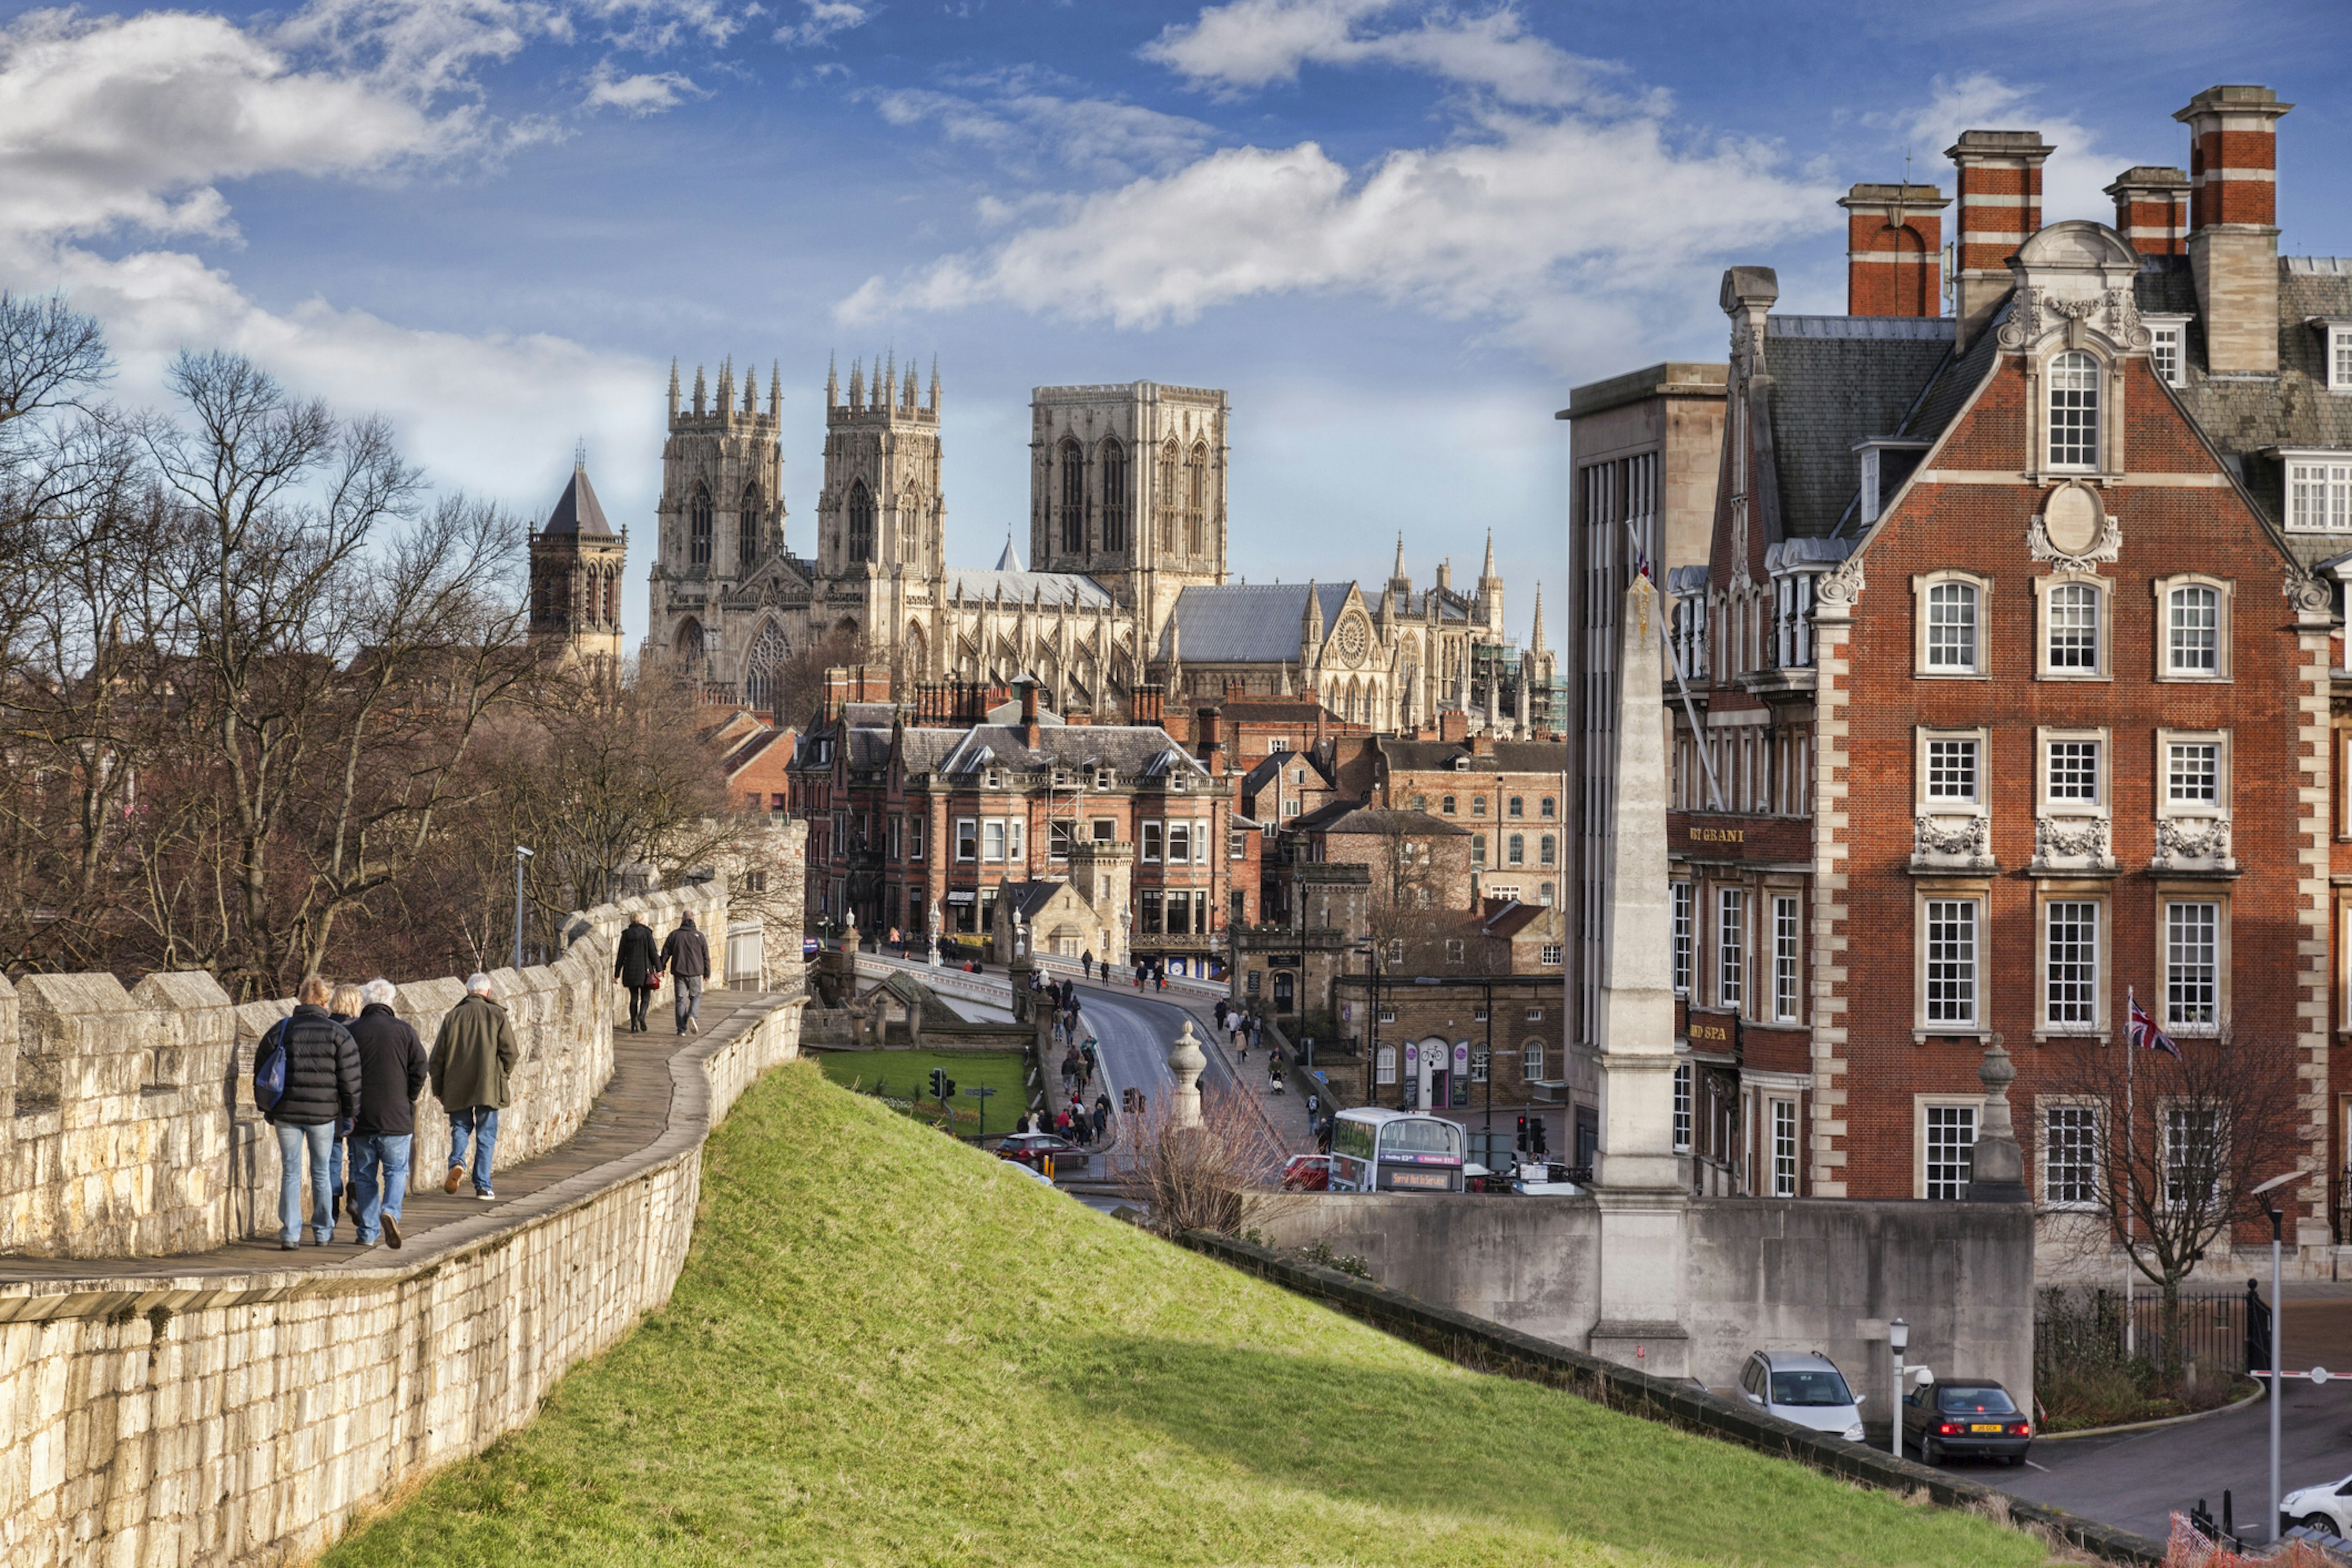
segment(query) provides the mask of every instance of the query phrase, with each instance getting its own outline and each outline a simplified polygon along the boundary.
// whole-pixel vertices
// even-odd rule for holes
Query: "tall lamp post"
[[[1894,1372],[1892,1401],[1890,1406],[1890,1452],[1898,1459],[1902,1457],[1903,1439],[1901,1409],[1905,1378],[1905,1355],[1907,1346],[1908,1326],[1906,1321],[1899,1317],[1889,1322],[1889,1339]]]
[[[512,963],[516,970],[520,971],[524,964],[525,881],[525,864],[533,857],[534,851],[519,844],[515,848],[516,889]]]
[[[2279,1539],[2280,1479],[2283,1304],[2280,1298],[2283,1212],[2267,1194],[2303,1174],[2297,1170],[2273,1178],[2254,1187],[2252,1194],[2263,1198],[2272,1230],[2272,1269],[2269,1400],[2269,1530],[2272,1542]]]

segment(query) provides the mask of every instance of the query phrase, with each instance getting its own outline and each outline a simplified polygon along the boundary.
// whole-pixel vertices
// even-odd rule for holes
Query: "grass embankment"
[[[2024,1564],[2043,1561],[2035,1542],[1968,1515],[1906,1506],[1790,1465],[1618,1414],[1533,1384],[1474,1374],[1091,1211],[866,1099],[838,1092],[805,1064],[781,1068],[743,1098],[709,1148],[695,1246],[672,1301],[612,1352],[562,1382],[533,1425],[447,1470],[328,1554],[334,1568],[478,1564],[997,1563],[1098,1565],[1183,1563],[1575,1564]]]
[[[981,1105],[985,1104],[985,1136],[1009,1133],[1028,1105],[1025,1058],[1018,1052],[944,1053],[916,1050],[814,1052],[828,1080],[869,1095],[879,1089],[885,1100],[909,1102],[909,1114],[936,1127],[939,1121],[939,1103],[929,1098],[929,1079],[932,1068],[943,1068],[955,1084],[954,1129],[962,1138],[984,1135]],[[999,1091],[983,1100],[963,1094],[964,1089],[985,1086]]]

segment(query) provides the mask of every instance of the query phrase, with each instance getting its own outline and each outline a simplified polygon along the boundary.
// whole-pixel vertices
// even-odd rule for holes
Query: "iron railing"
[[[2037,1381],[2057,1371],[2124,1364],[2130,1359],[2160,1360],[2166,1327],[2162,1298],[2152,1287],[2144,1285],[2133,1292],[2130,1306],[2131,1335],[2126,1339],[2124,1292],[2110,1287],[2051,1287],[2040,1291],[2035,1320],[2034,1361]],[[2183,1292],[2172,1327],[2174,1357],[2179,1362],[2217,1368],[2243,1368],[2246,1361],[2246,1297],[2243,1293]]]

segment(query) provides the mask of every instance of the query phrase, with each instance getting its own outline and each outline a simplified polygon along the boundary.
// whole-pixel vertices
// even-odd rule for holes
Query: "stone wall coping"
[[[1266,1247],[1221,1235],[1195,1231],[1178,1234],[1178,1243],[1302,1295],[1464,1365],[1560,1387],[1595,1403],[1787,1458],[1848,1481],[1901,1494],[1925,1493],[1941,1506],[1964,1508],[2003,1503],[2012,1521],[2045,1528],[2074,1546],[2107,1561],[2159,1568],[2166,1561],[2166,1542],[2098,1523],[1885,1452],[1794,1425],[1684,1383],[1654,1376],[1331,1269],[1294,1260]]]
[[[713,1129],[711,1084],[701,1065],[779,1010],[804,1005],[806,994],[772,995],[747,1005],[743,1029],[696,1040],[668,1056],[672,1095],[663,1131],[649,1142],[479,1216],[434,1227],[402,1253],[378,1251],[381,1263],[269,1270],[226,1276],[196,1276],[136,1270],[133,1265],[168,1259],[131,1259],[119,1271],[96,1272],[85,1278],[0,1282],[0,1323],[77,1318],[129,1318],[162,1310],[175,1314],[215,1307],[233,1307],[319,1296],[381,1293],[501,1245],[516,1234],[591,1203],[612,1188],[698,1154]]]

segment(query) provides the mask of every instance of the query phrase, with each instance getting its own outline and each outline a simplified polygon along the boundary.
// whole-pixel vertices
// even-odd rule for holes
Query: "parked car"
[[[1329,1156],[1321,1154],[1297,1154],[1290,1157],[1286,1165],[1280,1185],[1287,1191],[1325,1191],[1328,1187],[1329,1170]]]
[[[1906,1394],[1901,1414],[1906,1444],[1916,1444],[1922,1463],[1935,1465],[1951,1458],[1992,1458],[2014,1466],[2023,1463],[2032,1435],[2032,1422],[1999,1383],[1958,1379],[1915,1387]]]
[[[1036,1168],[1049,1156],[1057,1163],[1082,1163],[1087,1157],[1086,1149],[1054,1133],[1032,1132],[1008,1135],[997,1145],[996,1152],[1000,1158]]]
[[[1739,1386],[1748,1402],[1794,1424],[1860,1442],[1864,1435],[1859,1407],[1864,1400],[1852,1392],[1839,1369],[1826,1357],[1816,1352],[1759,1351],[1752,1353],[1741,1373]]]
[[[2290,1491],[2281,1500],[2280,1531],[2306,1525],[2336,1536],[2352,1535],[2352,1475],[2339,1480]]]

